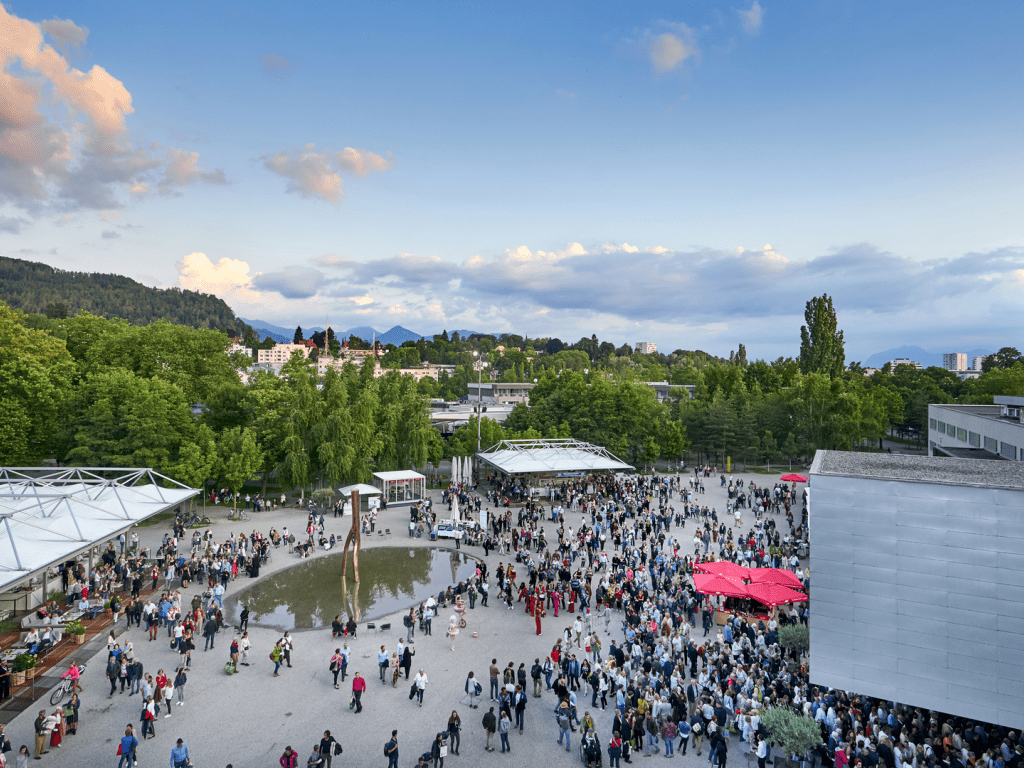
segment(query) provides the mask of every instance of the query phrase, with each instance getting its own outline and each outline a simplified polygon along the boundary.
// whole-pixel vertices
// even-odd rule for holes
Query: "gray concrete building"
[[[811,590],[810,631],[810,683],[1016,728],[1024,727],[1024,467],[1018,463],[949,458],[818,451],[808,477],[814,495],[809,517]]]
[[[1021,418],[1024,413],[1024,397],[1014,396],[995,396],[993,405],[931,404],[929,409],[928,452],[930,456],[945,456],[968,458],[1004,459],[1014,461],[1024,461],[1024,423]]]

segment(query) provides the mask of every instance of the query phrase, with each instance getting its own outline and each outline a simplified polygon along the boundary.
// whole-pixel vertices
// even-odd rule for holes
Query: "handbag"
[[[122,750],[123,746],[120,742],[117,749],[116,755],[121,755],[123,754]]]

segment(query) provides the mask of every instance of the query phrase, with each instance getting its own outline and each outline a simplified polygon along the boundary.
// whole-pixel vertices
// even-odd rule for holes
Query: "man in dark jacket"
[[[493,705],[483,717],[482,723],[486,736],[485,751],[494,752],[494,748],[491,744],[492,737],[496,731],[497,724]]]
[[[218,624],[215,618],[211,617],[206,620],[203,627],[203,633],[206,641],[204,651],[214,648],[214,638],[218,628]]]

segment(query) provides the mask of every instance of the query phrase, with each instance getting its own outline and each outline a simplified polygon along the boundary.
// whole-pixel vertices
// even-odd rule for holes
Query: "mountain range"
[[[424,338],[432,338],[433,335],[425,336],[397,325],[386,331],[381,332],[371,327],[355,327],[342,332],[336,332],[336,337],[342,341],[347,339],[351,336],[355,336],[365,341],[371,341],[374,337],[383,345],[391,344],[399,346],[406,341],[418,341]],[[294,328],[287,328],[257,319],[249,320],[238,318],[254,329],[262,341],[268,337],[279,343],[290,343],[294,337]],[[321,332],[324,328],[318,327],[303,327],[303,334],[307,339],[312,333]],[[460,329],[451,331],[448,336],[457,333],[464,338],[479,332]]]
[[[897,358],[906,358],[919,363],[925,368],[942,366],[943,354],[951,352],[966,351],[954,349],[934,348],[929,350],[913,345],[905,345],[874,354],[860,362],[863,367],[880,368],[886,363]],[[966,350],[968,367],[974,357],[992,354],[992,350],[980,349]]]

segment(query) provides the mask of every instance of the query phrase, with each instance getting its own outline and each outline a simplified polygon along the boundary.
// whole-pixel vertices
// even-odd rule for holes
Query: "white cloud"
[[[314,197],[335,204],[344,196],[341,172],[349,172],[364,178],[372,171],[382,172],[395,167],[390,152],[387,157],[363,150],[347,147],[338,152],[317,152],[315,144],[309,143],[299,150],[283,151],[262,157],[264,167],[288,179],[287,191],[297,193],[305,197]]]
[[[146,150],[133,148],[125,118],[134,112],[131,95],[123,83],[97,64],[86,72],[73,67],[44,37],[51,39],[64,50],[85,44],[89,31],[69,20],[56,19],[37,23],[15,16],[0,4],[0,200],[39,214],[59,209],[89,208],[108,211],[123,207],[126,192],[139,195],[149,179],[164,163]]]
[[[262,71],[272,79],[281,80],[285,79],[290,76],[294,68],[294,64],[285,58],[275,54],[267,53],[260,57],[260,63]]]
[[[756,34],[759,30],[761,26],[764,12],[758,1],[759,0],[755,0],[749,10],[739,10],[738,13],[740,17],[743,28],[749,34]]]
[[[691,31],[683,25],[679,25],[687,30],[680,36],[670,33],[659,34],[648,42],[650,59],[656,72],[661,73],[674,69],[687,59],[697,55],[699,51]]]
[[[167,152],[167,160],[165,168],[165,179],[159,184],[161,192],[167,192],[177,186],[183,186],[200,181],[217,184],[227,184],[223,170],[219,169],[207,171],[199,166],[199,153],[170,147]]]

